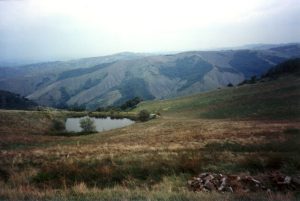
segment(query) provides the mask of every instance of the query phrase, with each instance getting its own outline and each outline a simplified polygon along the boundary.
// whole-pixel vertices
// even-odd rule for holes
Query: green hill
[[[249,84],[236,87],[229,87],[207,93],[167,100],[142,102],[135,110],[138,111],[145,109],[155,113],[161,113],[165,115],[177,115],[178,117],[201,118],[251,118],[274,119],[283,119],[300,118],[300,78],[299,73],[294,73],[295,71],[288,72],[288,69],[297,69],[295,68],[290,68],[291,63],[296,63],[294,59],[289,61],[281,64],[269,71],[270,76],[272,71],[278,75],[276,80],[271,80],[267,79],[268,75],[263,79],[259,80],[254,84]],[[285,73],[279,73],[287,71]]]
[[[263,77],[270,77],[275,78],[283,75],[292,74],[297,74],[299,77],[300,73],[300,58],[294,58],[296,59],[291,59],[284,62],[280,64],[275,67],[270,69]]]

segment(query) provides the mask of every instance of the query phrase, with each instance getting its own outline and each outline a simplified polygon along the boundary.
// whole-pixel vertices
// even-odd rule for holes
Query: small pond
[[[90,117],[94,122],[96,129],[98,132],[105,131],[118,128],[125,127],[134,123],[136,122],[126,118],[120,119],[112,119],[111,117],[103,118],[98,118]],[[80,120],[87,117],[86,115],[85,117],[75,118],[67,118],[65,125],[66,131],[71,132],[81,132],[82,130],[82,128],[80,126]]]

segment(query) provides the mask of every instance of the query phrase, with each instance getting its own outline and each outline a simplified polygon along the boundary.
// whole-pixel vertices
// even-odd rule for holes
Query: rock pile
[[[274,172],[269,175],[270,182],[274,185],[275,183],[276,190],[284,191],[285,190],[299,190],[300,188],[300,175],[291,177],[292,176],[284,175],[279,172]]]
[[[259,178],[246,175],[229,175],[210,173],[202,173],[192,179],[188,181],[188,186],[190,190],[197,191],[209,191],[230,192],[246,192],[269,191],[278,191],[295,190],[299,190],[300,184],[300,177],[298,176],[293,177],[284,175],[278,172],[267,175],[261,176]]]

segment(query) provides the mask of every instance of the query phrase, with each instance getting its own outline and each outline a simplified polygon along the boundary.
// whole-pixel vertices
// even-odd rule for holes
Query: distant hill
[[[6,91],[0,90],[0,109],[31,109],[37,105],[36,103],[26,98],[20,96],[20,95]]]
[[[289,44],[287,45],[275,45],[256,50],[252,49],[215,51],[194,51],[163,55],[153,55],[129,53],[125,53],[101,57],[90,58],[61,62],[53,62],[28,65],[16,68],[0,68],[0,89],[14,92],[22,95],[43,105],[56,107],[79,106],[85,106],[89,109],[93,109],[110,105],[119,105],[135,97],[140,97],[145,100],[162,99],[189,95],[212,90],[222,87],[226,87],[229,83],[236,85],[246,79],[248,79],[255,75],[260,76],[264,74],[272,67],[288,59],[296,57],[300,57],[300,44]]]
[[[298,43],[294,43],[278,44],[265,44],[261,43],[263,44],[257,43],[259,44],[252,44],[235,47],[229,48],[226,49],[231,49],[235,50],[239,49],[243,49],[260,50],[266,50],[279,47],[285,47],[289,46],[298,45]]]

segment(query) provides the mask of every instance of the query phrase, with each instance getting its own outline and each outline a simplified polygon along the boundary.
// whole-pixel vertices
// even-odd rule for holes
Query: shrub
[[[55,131],[64,131],[65,129],[65,122],[62,120],[54,119],[52,122],[52,129]]]
[[[141,110],[138,115],[139,120],[141,121],[145,121],[149,120],[150,114],[147,110]]]
[[[252,76],[250,80],[249,79],[249,84],[253,84],[256,83],[257,79],[256,76]]]
[[[96,130],[95,123],[94,125],[94,120],[88,117],[81,119],[80,122],[80,126],[83,130],[81,131],[86,132],[95,132]]]
[[[119,107],[123,110],[130,109],[136,107],[136,105],[142,101],[143,100],[139,97],[136,97],[127,101]]]

